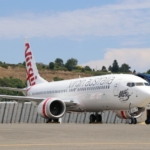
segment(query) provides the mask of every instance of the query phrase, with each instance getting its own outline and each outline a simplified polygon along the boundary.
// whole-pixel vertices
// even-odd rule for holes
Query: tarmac
[[[150,125],[136,124],[138,125],[118,124],[0,124],[0,150],[57,150],[112,150],[150,150]]]

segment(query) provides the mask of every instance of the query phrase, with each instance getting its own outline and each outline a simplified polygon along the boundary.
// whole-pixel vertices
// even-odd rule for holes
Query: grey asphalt
[[[106,150],[133,150],[131,149],[140,150],[150,150],[150,125],[143,125],[139,124],[135,125],[121,124],[0,124],[0,150],[101,150],[99,149]]]

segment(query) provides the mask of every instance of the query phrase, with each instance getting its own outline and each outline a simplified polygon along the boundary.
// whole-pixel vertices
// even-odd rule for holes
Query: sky
[[[116,58],[120,67],[124,62],[131,67],[131,71],[136,70],[136,72],[145,72],[150,69],[150,0],[109,0],[105,1],[95,0],[29,0],[22,1],[20,0],[0,0],[0,61],[8,63],[16,64],[24,61],[24,38],[28,38],[34,55],[35,61],[47,64],[52,61],[53,62],[57,58],[61,58],[65,62],[72,57],[78,60],[78,65],[84,66],[87,65],[94,69],[100,70],[105,65],[107,69]]]

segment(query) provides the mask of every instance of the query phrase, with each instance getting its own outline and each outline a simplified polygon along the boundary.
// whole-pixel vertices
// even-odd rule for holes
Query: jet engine
[[[140,117],[145,109],[146,108],[136,108],[136,110],[134,111],[128,111],[130,110],[122,111],[115,111],[115,112],[118,118],[119,117],[121,119],[125,119],[136,118]]]
[[[66,111],[66,107],[65,103],[61,100],[57,98],[48,98],[44,100],[43,100],[38,106],[37,110],[39,115],[43,116],[42,117],[50,119],[51,118],[56,118],[54,119],[60,118],[64,115]]]

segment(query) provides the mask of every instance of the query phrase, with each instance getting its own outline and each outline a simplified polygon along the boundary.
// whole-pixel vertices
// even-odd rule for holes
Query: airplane
[[[114,111],[119,118],[124,119],[128,119],[129,124],[137,124],[137,118],[141,116],[145,109],[145,106],[150,103],[150,84],[145,80],[137,76],[130,74],[112,74],[99,76],[78,78],[53,82],[49,82],[42,78],[38,72],[31,48],[29,43],[27,39],[25,41],[25,57],[27,77],[27,87],[23,89],[6,87],[0,87],[0,89],[3,89],[23,92],[24,96],[0,95],[0,99],[4,98],[13,100],[17,100],[20,102],[29,101],[36,105],[38,114],[48,120],[57,120],[63,117],[66,112],[96,112],[91,114],[89,118],[90,123],[97,122],[102,122],[102,115],[98,114],[98,112],[102,112],[106,110],[110,110]],[[150,124],[150,119],[146,119],[146,124]]]

